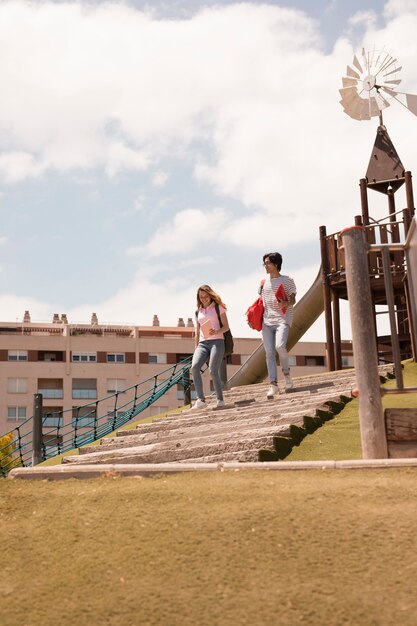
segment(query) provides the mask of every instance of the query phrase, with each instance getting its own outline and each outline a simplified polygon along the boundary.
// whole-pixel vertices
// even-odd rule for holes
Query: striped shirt
[[[265,280],[262,290],[262,298],[264,306],[264,311],[263,320],[266,326],[274,326],[283,323],[287,324],[291,326],[293,319],[293,305],[288,303],[286,312],[284,313],[279,308],[275,293],[281,283],[288,298],[293,294],[296,295],[296,287],[293,279],[285,275],[281,275],[276,278],[272,278],[268,275]]]

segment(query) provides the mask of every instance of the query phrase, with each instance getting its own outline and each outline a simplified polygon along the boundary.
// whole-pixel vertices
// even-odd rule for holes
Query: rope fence
[[[191,355],[173,366],[162,371],[157,374],[126,389],[118,391],[99,400],[72,408],[57,412],[42,412],[41,420],[42,424],[40,462],[95,441],[109,434],[123,426],[149,407],[175,385],[182,385],[184,392],[184,403],[190,403],[187,399],[191,384],[190,375]],[[17,427],[0,437],[0,476],[6,476],[10,470],[16,467],[28,467],[34,464],[33,459],[36,454],[34,447],[35,434],[34,414]],[[112,409],[108,410],[110,402]]]

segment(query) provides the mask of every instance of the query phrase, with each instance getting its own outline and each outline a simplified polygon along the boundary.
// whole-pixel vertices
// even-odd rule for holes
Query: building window
[[[179,386],[177,390],[177,399],[181,401],[184,401],[184,388],[183,390],[182,386]],[[197,398],[197,394],[195,390],[193,388],[191,391],[191,400],[196,400]]]
[[[43,420],[43,426],[46,427],[58,428],[62,428],[63,424],[63,420],[62,416],[54,415],[48,413],[44,415]]]
[[[8,393],[27,393],[28,389],[28,378],[8,378],[8,382],[7,389]]]
[[[125,413],[124,411],[120,411],[108,410],[107,413],[107,418],[108,422],[111,422],[119,417],[123,416]]]
[[[123,353],[108,353],[107,356],[107,362],[110,363],[124,363],[125,361],[125,354]]]
[[[167,356],[166,354],[162,354],[158,353],[160,354],[149,354],[148,358],[148,362],[151,363],[166,364],[167,362]]]
[[[44,409],[42,423],[43,427],[62,428],[63,424],[62,407],[47,407],[46,410],[44,406]]]
[[[22,350],[9,350],[8,353],[8,361],[27,361],[28,359],[28,351]]]
[[[51,399],[63,399],[63,379],[38,379],[38,393],[42,394],[44,398]]]
[[[154,405],[149,408],[150,414],[151,416],[155,416],[160,414],[167,413],[168,411],[168,407],[166,406],[154,406]]]
[[[117,393],[122,393],[126,390],[127,386],[127,381],[124,379],[107,379],[107,393],[113,394],[114,393],[119,392]]]
[[[348,357],[343,357],[342,355],[342,367],[349,367],[351,366],[350,362],[350,358]]]
[[[72,356],[72,361],[75,362],[80,362],[84,363],[93,362],[97,362],[97,357],[96,353],[73,353]]]
[[[296,356],[289,356],[288,359],[289,366],[292,367],[293,365],[293,367],[297,365]]]
[[[45,362],[63,362],[64,360],[63,352],[61,351],[38,351],[38,361]]]
[[[76,428],[93,427],[96,420],[96,410],[90,406],[86,406],[82,407],[73,407],[72,425]]]
[[[77,399],[93,399],[97,398],[97,383],[96,379],[73,379],[72,384],[72,398]]]
[[[18,406],[14,406],[10,407],[10,405],[7,409],[7,419],[11,421],[24,420],[26,419],[26,407]]]
[[[306,356],[305,361],[306,366],[323,366],[325,365],[324,360],[324,356]]]

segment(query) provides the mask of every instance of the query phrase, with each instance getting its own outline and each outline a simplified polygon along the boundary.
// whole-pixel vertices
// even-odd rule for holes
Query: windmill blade
[[[394,89],[384,86],[381,86],[381,89],[385,91],[386,93],[392,97],[396,97],[398,95],[398,91],[397,93]]]
[[[343,87],[355,86],[358,84],[358,80],[353,78],[343,77],[342,80]]]
[[[390,72],[385,73],[384,76],[385,77],[398,72],[402,70],[402,66],[400,66],[400,67],[390,71]]]
[[[352,94],[357,94],[357,88],[354,86],[343,88],[338,90],[342,98],[344,98]]]
[[[372,96],[370,99],[370,101],[369,112],[371,117],[374,116],[379,116],[380,112],[376,99]]]
[[[384,63],[380,69],[379,69],[377,74],[384,71],[389,68],[392,64],[397,62],[397,59],[391,59],[389,62],[387,59],[386,63],[384,60]]]
[[[353,65],[358,69],[361,74],[363,71],[362,67],[356,55],[355,55],[353,59]]]
[[[396,79],[398,80],[390,80],[384,81],[385,83],[398,85],[402,82],[401,79]]]
[[[347,68],[346,73],[348,77],[350,77],[360,79],[360,74],[359,74],[353,70],[350,66],[347,66]]]
[[[378,93],[376,94],[375,94],[374,98],[379,109],[381,111],[386,108],[390,106],[389,102],[379,93]]]
[[[345,107],[346,106],[350,103],[354,101],[358,98],[358,94],[353,92],[352,92],[342,96],[342,100],[341,101]]]
[[[363,99],[357,94],[352,93],[345,97],[340,102],[344,108],[345,112],[351,117],[358,120],[366,119],[370,119],[368,108],[368,101]]]
[[[415,115],[417,115],[417,95],[411,94],[405,94],[406,98],[406,105],[409,110]]]
[[[362,50],[362,57],[365,69],[368,71],[369,65],[368,61],[366,57],[365,49],[363,47]]]

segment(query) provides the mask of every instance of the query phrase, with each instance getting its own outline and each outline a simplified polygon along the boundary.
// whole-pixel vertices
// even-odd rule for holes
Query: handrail
[[[186,392],[191,384],[189,373],[191,365],[191,355],[178,363],[128,388],[94,401],[74,408],[52,413],[43,412],[43,426],[42,461],[61,454],[66,451],[81,447],[105,436],[124,425],[150,406],[176,384],[181,384]],[[13,467],[27,467],[32,465],[33,441],[33,415],[16,427],[0,437],[0,476],[6,476]],[[48,420],[54,420],[54,425],[48,425]]]

